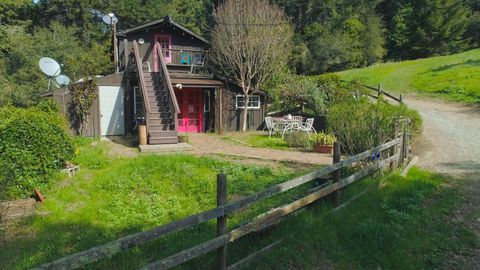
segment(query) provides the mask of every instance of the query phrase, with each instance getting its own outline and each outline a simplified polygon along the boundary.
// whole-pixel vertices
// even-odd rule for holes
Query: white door
[[[123,135],[125,134],[124,111],[124,91],[122,87],[118,86],[100,86],[99,89],[100,115],[101,119],[100,121],[101,125],[100,127],[102,136]]]

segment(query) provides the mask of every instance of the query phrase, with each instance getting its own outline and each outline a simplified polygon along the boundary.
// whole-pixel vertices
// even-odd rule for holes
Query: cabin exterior
[[[135,133],[134,127],[136,122],[146,123],[148,144],[165,144],[178,143],[178,133],[219,131],[223,130],[232,131],[241,129],[243,105],[249,107],[248,121],[249,129],[261,129],[264,121],[266,95],[253,95],[248,104],[244,104],[241,90],[234,85],[215,77],[214,72],[209,64],[209,45],[208,41],[167,17],[132,28],[117,32],[117,54],[116,73],[98,79],[98,100],[92,105],[87,132],[89,136],[113,136],[131,135]],[[68,92],[64,89],[59,89],[53,92],[53,96],[63,107],[67,114]]]

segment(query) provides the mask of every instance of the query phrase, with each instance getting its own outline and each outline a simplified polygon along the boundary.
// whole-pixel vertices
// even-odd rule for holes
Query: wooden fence
[[[368,85],[362,84],[355,84],[365,89],[376,93],[376,95],[374,94],[366,94],[369,96],[373,98],[377,99],[383,95],[398,103],[402,104],[404,98],[402,94],[401,93],[398,97],[388,92],[383,89],[381,84],[380,84],[376,87]],[[348,83],[352,83],[352,82],[341,80],[341,82]]]
[[[227,175],[222,173],[217,176],[217,207],[161,226],[148,231],[136,233],[78,253],[70,255],[56,261],[44,264],[34,269],[76,269],[97,261],[103,258],[107,258],[126,250],[143,244],[171,233],[186,229],[193,226],[201,224],[213,219],[217,219],[216,237],[210,240],[145,266],[141,269],[168,269],[186,262],[214,250],[217,252],[217,269],[237,269],[254,260],[256,256],[272,249],[278,241],[227,267],[227,245],[232,242],[250,233],[258,231],[278,222],[282,218],[330,194],[333,200],[338,203],[340,190],[358,180],[370,175],[388,165],[395,169],[407,157],[408,147],[408,135],[403,135],[368,151],[340,160],[340,144],[336,143],[334,147],[333,164],[313,171],[307,174],[276,185],[239,200],[227,203]],[[247,224],[228,232],[227,227],[227,215],[249,206],[261,200],[280,194],[327,175],[331,175],[333,181],[324,186],[319,187],[313,190],[306,196],[262,214]],[[366,164],[361,170],[341,179],[340,169],[359,163]]]

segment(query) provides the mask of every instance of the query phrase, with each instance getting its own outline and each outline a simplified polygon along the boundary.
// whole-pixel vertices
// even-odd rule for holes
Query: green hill
[[[381,83],[383,88],[387,91],[407,93],[412,92],[431,94],[450,100],[472,103],[480,103],[480,50],[477,49],[449,56],[443,56],[400,62],[395,62],[375,65],[366,68],[343,71],[336,73],[344,80],[353,80],[358,79],[362,82],[372,85],[377,85]]]

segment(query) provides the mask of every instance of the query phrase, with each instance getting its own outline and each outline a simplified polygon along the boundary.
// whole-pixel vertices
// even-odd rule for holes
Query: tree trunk
[[[242,131],[245,132],[247,131],[248,127],[248,104],[249,96],[245,95],[244,98],[244,107],[243,112],[242,127]]]

